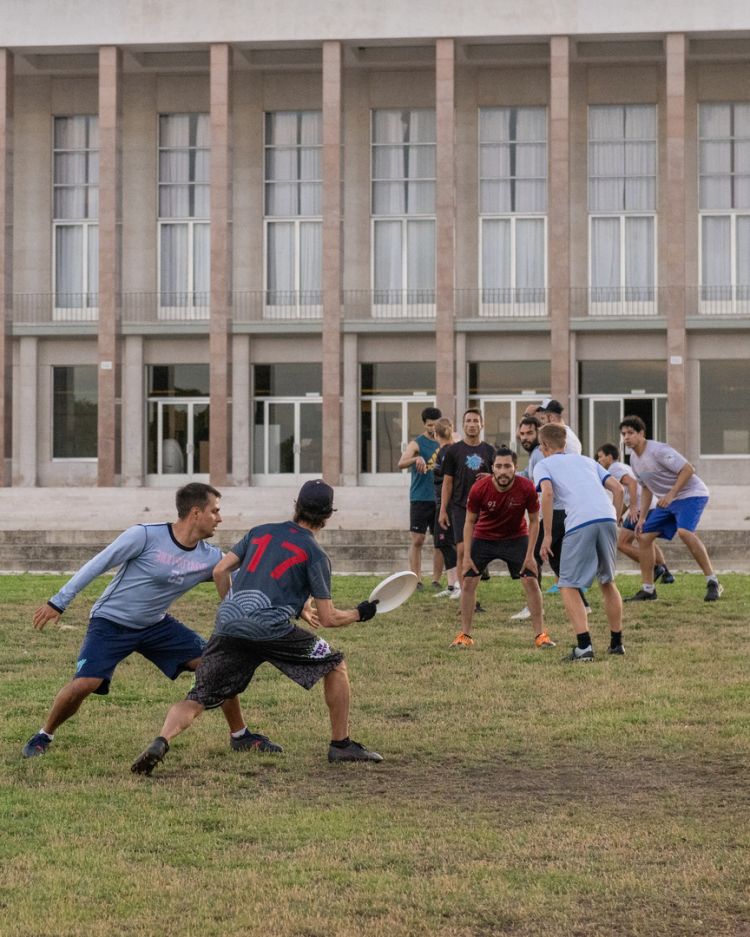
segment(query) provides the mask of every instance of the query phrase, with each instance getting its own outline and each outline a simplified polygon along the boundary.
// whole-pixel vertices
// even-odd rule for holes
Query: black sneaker
[[[22,754],[24,758],[30,758],[45,754],[53,741],[43,732],[39,732],[32,737],[24,746],[22,750]]]
[[[625,602],[634,602],[655,601],[657,598],[657,594],[655,590],[649,593],[642,589],[635,594],[623,600]]]
[[[481,614],[486,612],[486,609],[477,601],[475,605],[475,609],[474,610],[475,614]]]
[[[482,571],[480,575],[480,580],[483,581],[489,581],[490,579],[490,575],[489,571],[487,567],[485,567]]]
[[[424,590],[424,586],[423,582],[419,581],[418,582],[416,586],[416,591],[422,591]]]
[[[711,580],[707,584],[707,589],[704,598],[704,602],[713,602],[718,601],[723,592],[723,586],[720,585],[718,581]]]
[[[328,761],[332,763],[335,762],[379,762],[383,761],[383,757],[376,752],[369,750],[361,744],[355,741],[351,740],[345,748],[341,748],[331,745],[328,751]]]
[[[609,646],[607,653],[611,655],[615,655],[624,656],[625,652],[624,646],[622,644],[615,646]]]
[[[664,566],[664,572],[661,577],[661,583],[664,585],[668,584],[672,584],[675,582],[675,578],[673,574]]]
[[[653,581],[655,585],[668,571],[666,566],[660,564],[656,564],[653,569]]]
[[[442,591],[442,586],[440,582],[438,581],[433,580],[431,584],[433,591],[438,592]]]
[[[158,763],[162,762],[169,749],[169,743],[162,737],[157,737],[141,754],[131,766],[131,772],[150,776],[153,770]]]
[[[267,736],[256,733],[252,733],[246,729],[245,733],[237,739],[230,735],[230,746],[233,751],[242,751],[253,750],[266,753],[279,753],[283,752],[283,747],[271,741]]]
[[[570,654],[565,657],[564,660],[572,662],[592,662],[594,658],[593,648],[590,644],[587,648],[581,650],[578,646],[574,646],[571,650]]]

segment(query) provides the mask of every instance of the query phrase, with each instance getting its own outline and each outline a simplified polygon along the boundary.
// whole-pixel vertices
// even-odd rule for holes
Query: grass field
[[[346,652],[353,684],[352,736],[385,755],[382,765],[328,765],[328,725],[320,687],[307,694],[267,666],[242,698],[248,721],[285,746],[283,756],[232,753],[221,713],[210,713],[178,740],[151,780],[131,775],[128,765],[158,730],[167,707],[189,688],[189,676],[172,684],[139,657],[119,668],[109,698],[93,698],[59,731],[48,755],[23,761],[20,747],[41,724],[55,691],[68,679],[96,588],[90,588],[63,617],[64,628],[31,629],[32,610],[58,588],[60,577],[0,578],[0,690],[3,718],[0,724],[0,933],[5,937],[157,935],[161,937],[355,937],[484,937],[494,934],[736,937],[750,934],[750,692],[748,688],[750,577],[724,576],[725,596],[716,606],[703,604],[703,577],[683,575],[652,605],[625,606],[625,658],[608,658],[606,623],[594,589],[592,625],[598,657],[592,665],[565,665],[560,659],[571,643],[558,597],[547,600],[547,621],[558,649],[533,650],[528,623],[507,620],[522,604],[519,585],[497,576],[479,592],[488,612],[477,619],[477,646],[468,652],[447,650],[456,630],[455,603],[420,593],[399,611],[325,636]],[[178,616],[208,635],[217,599],[207,586],[193,592],[176,606]],[[336,578],[334,600],[343,608],[366,596],[374,579]],[[638,586],[634,576],[620,582],[625,595]]]

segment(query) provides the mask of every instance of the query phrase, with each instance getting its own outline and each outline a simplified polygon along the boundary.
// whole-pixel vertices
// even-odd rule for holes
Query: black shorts
[[[471,546],[471,557],[472,561],[479,571],[478,573],[470,569],[466,574],[467,577],[477,577],[493,560],[500,560],[506,562],[511,579],[519,579],[523,576],[535,576],[531,571],[522,571],[528,547],[528,536],[506,540],[497,540],[493,541],[477,539],[473,540]]]
[[[462,507],[454,504],[449,505],[449,517],[450,517],[454,540],[456,544],[463,543],[463,534],[466,515],[466,507]]]
[[[295,626],[291,633],[281,638],[256,641],[215,634],[210,638],[195,674],[195,682],[186,698],[210,709],[220,706],[224,701],[242,693],[250,682],[257,668],[264,662],[269,662],[296,683],[306,689],[312,688],[316,682],[338,666],[345,659],[343,654],[330,648],[326,641],[306,629]]]
[[[424,534],[429,530],[431,534],[434,532],[436,520],[436,505],[434,501],[412,501],[410,504],[410,531],[414,533]]]
[[[555,575],[559,578],[560,563],[560,559],[562,544],[565,534],[565,520],[566,514],[564,510],[554,510],[553,513],[551,555],[548,562]],[[537,562],[541,579],[542,562],[540,553],[544,532],[543,524],[540,524],[540,529],[535,551],[535,558]]]

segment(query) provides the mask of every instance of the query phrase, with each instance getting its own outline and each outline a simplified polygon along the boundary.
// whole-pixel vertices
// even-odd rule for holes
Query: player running
[[[184,670],[194,671],[207,642],[167,612],[172,603],[199,583],[211,580],[213,569],[222,558],[222,550],[205,542],[221,523],[220,492],[207,484],[191,483],[177,490],[176,501],[178,520],[174,523],[136,525],[123,532],[113,543],[87,562],[49,602],[35,611],[33,627],[41,631],[49,621],[57,621],[77,594],[97,577],[113,567],[120,567],[114,579],[91,609],[89,625],[78,656],[74,678],[60,690],[42,728],[23,747],[24,758],[46,754],[58,727],[76,713],[89,694],[108,695],[115,668],[135,651],[148,659],[173,681]],[[255,749],[267,752],[282,752],[281,747],[260,734],[248,732],[236,696],[225,699],[222,707],[230,729],[230,747],[235,750]]]
[[[215,628],[196,672],[195,684],[185,700],[174,705],[168,712],[160,734],[130,766],[134,773],[150,775],[157,764],[164,759],[172,739],[189,727],[204,710],[222,705],[226,699],[245,691],[259,665],[267,661],[303,688],[310,689],[322,678],[331,724],[331,738],[328,761],[383,761],[382,756],[349,738],[350,685],[343,654],[332,649],[325,640],[293,623],[313,598],[316,612],[307,619],[312,627],[337,628],[373,618],[377,602],[363,601],[353,611],[336,610],[331,600],[331,568],[329,559],[315,538],[333,512],[333,489],[322,480],[306,481],[297,496],[294,520],[254,527],[232,548],[214,570],[214,580],[222,601],[217,612]]]

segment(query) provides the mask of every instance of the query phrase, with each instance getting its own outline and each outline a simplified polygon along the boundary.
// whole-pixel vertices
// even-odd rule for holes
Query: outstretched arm
[[[229,550],[214,568],[212,576],[219,595],[222,601],[231,589],[231,573],[237,569],[241,562],[241,558]]]

